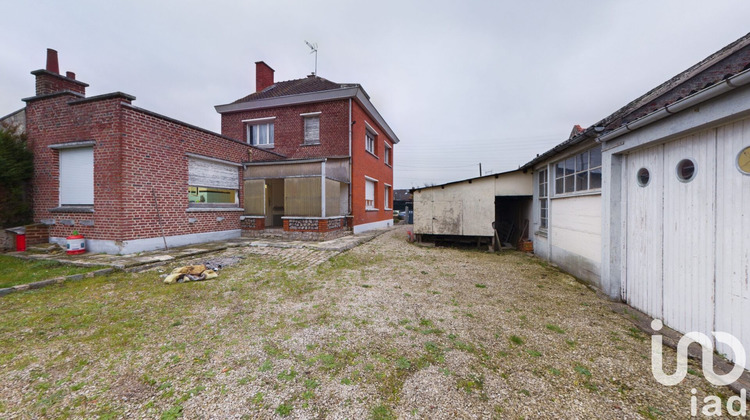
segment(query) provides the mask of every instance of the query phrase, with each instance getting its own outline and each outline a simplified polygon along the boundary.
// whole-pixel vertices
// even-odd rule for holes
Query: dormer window
[[[242,120],[246,125],[246,140],[248,144],[261,147],[274,147],[274,123],[275,117],[270,117],[268,118],[263,118],[247,120]]]

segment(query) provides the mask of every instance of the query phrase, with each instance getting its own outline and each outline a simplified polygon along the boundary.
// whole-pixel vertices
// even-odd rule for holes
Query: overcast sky
[[[750,0],[550,1],[311,1],[23,1],[5,2],[0,37],[4,41],[0,53],[0,117],[24,106],[21,98],[34,95],[34,78],[28,72],[45,66],[46,47],[59,50],[60,71],[75,71],[79,80],[89,83],[88,96],[119,91],[137,96],[134,105],[218,132],[221,119],[212,106],[228,103],[254,91],[254,61],[263,60],[275,69],[276,81],[302,78],[313,71],[314,59],[304,41],[318,43],[318,75],[338,83],[360,83],[401,141],[395,148],[395,188],[408,188],[478,176],[480,162],[485,173],[512,170],[566,139],[573,125],[589,126],[623,105],[749,32]]]

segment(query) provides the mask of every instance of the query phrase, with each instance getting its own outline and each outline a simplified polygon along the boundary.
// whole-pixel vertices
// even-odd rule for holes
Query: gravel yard
[[[420,247],[406,242],[406,229],[401,226],[313,268],[268,255],[248,254],[238,263],[220,272],[219,279],[166,286],[154,271],[137,274],[123,273],[10,295],[0,299],[0,418],[74,417],[223,418],[667,418],[689,417],[691,389],[696,388],[699,401],[707,394],[729,397],[732,391],[711,386],[702,378],[699,365],[692,362],[687,379],[677,386],[663,387],[653,379],[650,369],[650,338],[610,309],[609,303],[569,276],[528,255],[516,252],[490,253],[478,251]],[[676,358],[672,350],[665,350],[665,365]],[[242,254],[242,248],[234,248],[227,255]]]

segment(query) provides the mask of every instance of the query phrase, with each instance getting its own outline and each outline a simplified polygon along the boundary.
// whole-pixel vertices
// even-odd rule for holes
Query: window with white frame
[[[600,189],[602,181],[602,170],[601,145],[568,158],[555,164],[555,194],[562,194],[586,191]]]
[[[304,118],[304,144],[320,144],[320,118],[319,113],[312,113],[310,114],[301,114]]]
[[[392,164],[392,159],[391,155],[392,151],[392,149],[386,142],[384,150],[384,160],[385,164],[391,166]]]
[[[368,210],[376,210],[375,203],[375,197],[376,181],[368,178],[365,181],[365,208]]]
[[[247,143],[254,146],[267,147],[274,147],[274,118],[262,118],[260,119],[248,120],[242,121],[246,123],[246,139]]]
[[[540,229],[547,229],[548,225],[548,173],[547,169],[543,169],[538,172],[538,192],[540,208]]]
[[[365,147],[367,151],[373,154],[375,154],[375,141],[376,135],[370,131],[366,129],[365,142]]]
[[[239,171],[237,166],[208,159],[190,156],[188,160],[188,199],[189,207],[238,207]]]
[[[92,206],[94,203],[94,158],[93,147],[79,147],[79,148],[59,149],[59,202],[60,206]]]
[[[392,188],[389,184],[385,184],[384,189],[384,207],[387,211],[392,209],[391,201],[392,203]]]

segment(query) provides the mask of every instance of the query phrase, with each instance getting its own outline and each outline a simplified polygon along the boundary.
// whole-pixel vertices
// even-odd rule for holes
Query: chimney
[[[274,84],[274,70],[263,61],[259,61],[255,63],[256,65],[256,92],[259,92]]]
[[[46,70],[53,73],[59,74],[58,54],[56,50],[49,48],[48,47],[47,52]]]
[[[69,92],[84,97],[87,84],[77,80],[74,72],[67,71],[64,76],[60,74],[58,58],[58,53],[55,49],[47,48],[46,68],[30,72],[36,77],[35,86],[36,84],[36,96],[52,94],[62,92]]]

